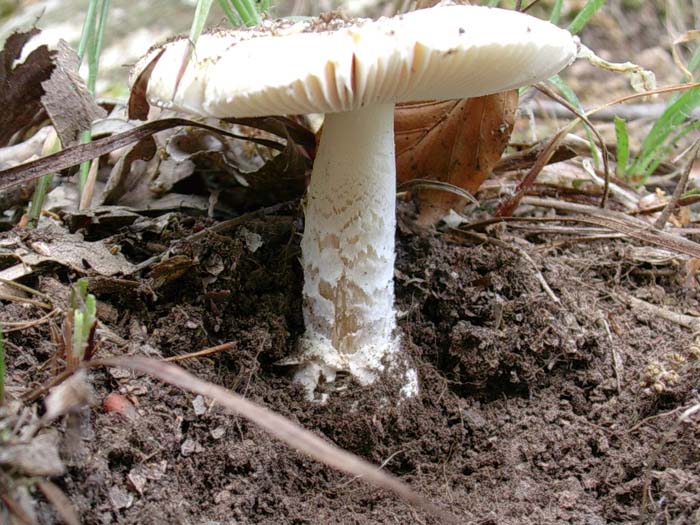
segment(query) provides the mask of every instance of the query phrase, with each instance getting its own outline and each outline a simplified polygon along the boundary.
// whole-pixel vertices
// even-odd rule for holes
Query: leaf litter
[[[115,312],[109,321],[115,337],[103,340],[102,355],[124,356],[110,363],[148,371],[217,400],[208,411],[193,409],[193,398],[143,376],[95,369],[89,374],[99,400],[117,394],[133,406],[138,418],[118,418],[118,411],[93,409],[89,418],[79,417],[84,454],[59,453],[72,470],[36,485],[55,510],[13,481],[2,499],[14,516],[54,516],[91,523],[157,523],[206,518],[247,523],[334,522],[351,515],[357,523],[434,521],[424,497],[466,522],[534,523],[634,521],[651,514],[693,522],[700,507],[694,487],[700,478],[692,452],[699,431],[690,409],[697,401],[693,386],[698,379],[697,335],[690,332],[700,309],[691,291],[698,248],[683,228],[653,229],[654,213],[634,219],[611,191],[611,211],[598,208],[602,178],[577,164],[589,152],[565,134],[539,169],[546,176],[551,162],[569,161],[573,176],[567,186],[540,178],[525,188],[516,215],[491,222],[483,210],[494,209],[518,166],[528,169],[542,156],[537,144],[500,162],[503,140],[435,156],[423,140],[407,147],[406,179],[431,178],[475,193],[482,208],[466,207],[460,230],[478,229],[479,235],[463,236],[446,224],[426,230],[424,210],[401,200],[397,241],[397,297],[406,351],[419,363],[422,393],[419,400],[387,409],[383,386],[336,391],[327,405],[309,406],[277,362],[290,353],[302,329],[298,240],[302,218],[298,201],[313,154],[313,135],[296,122],[277,118],[213,124],[166,117],[0,174],[0,190],[113,151],[115,159],[102,159],[105,188],[100,205],[86,211],[57,206],[58,216],[43,218],[36,233],[12,231],[2,236],[1,270],[29,268],[13,275],[43,294],[87,273],[101,302]],[[413,508],[280,445],[257,427],[223,409],[231,395],[220,384],[310,429],[315,435],[387,470],[412,487],[390,485],[418,505]],[[68,377],[41,363],[56,362],[49,321],[11,334],[9,389],[17,399]],[[465,126],[482,137],[507,124],[503,109],[490,113],[491,121],[478,123],[462,109],[413,123],[416,130]],[[37,304],[5,301],[0,324],[37,318]],[[200,379],[131,356],[141,354],[170,359],[188,356],[186,367]],[[16,416],[2,415],[28,436],[44,436],[36,417],[18,425]],[[427,200],[442,213],[463,206],[435,191]],[[67,416],[53,425],[60,431],[55,449],[61,451],[74,426]],[[661,245],[671,255],[647,251],[625,256],[639,242]],[[178,207],[177,200],[194,193],[201,199],[196,206]],[[321,461],[344,468],[351,465],[332,453]],[[250,125],[273,135],[264,136],[229,125]],[[379,471],[352,471],[386,483]],[[532,222],[537,229],[519,229],[519,218]],[[449,170],[450,163],[471,166],[471,171]],[[72,242],[81,257],[65,256]],[[259,146],[240,147],[241,135]],[[455,146],[455,131],[441,138]]]

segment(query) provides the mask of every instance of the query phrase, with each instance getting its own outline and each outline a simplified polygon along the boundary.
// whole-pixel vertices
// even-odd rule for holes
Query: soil
[[[695,288],[679,285],[680,272],[663,272],[630,259],[628,242],[608,240],[584,245],[557,245],[552,237],[524,236],[505,226],[489,233],[529,253],[559,302],[544,291],[533,266],[517,251],[490,243],[474,244],[454,231],[427,231],[414,226],[412,206],[402,203],[397,240],[397,298],[404,349],[419,369],[420,396],[389,406],[382,386],[335,389],[326,404],[309,403],[277,361],[292,352],[302,329],[299,254],[300,212],[296,205],[243,222],[237,229],[178,244],[175,254],[188,259],[188,272],[169,282],[147,271],[137,287],[124,287],[115,279],[96,278],[91,284],[107,327],[128,341],[127,347],[104,342],[98,355],[131,353],[166,358],[231,341],[235,349],[180,363],[197,376],[233,390],[288,417],[342,447],[380,465],[467,523],[519,524],[700,523],[700,426],[691,420],[677,424],[680,413],[697,402],[698,350],[689,331],[644,311],[629,308],[616,297],[627,294],[679,311],[694,312],[699,308]],[[436,519],[388,494],[332,470],[279,443],[257,427],[200,398],[148,378],[110,369],[89,372],[98,403],[81,415],[79,440],[69,419],[57,425],[64,437],[61,452],[69,472],[53,480],[71,498],[85,524],[167,524],[436,523]],[[8,335],[9,388],[43,385],[52,375],[38,366],[54,353],[47,323]],[[146,258],[151,243],[170,244],[210,225],[206,220],[174,215],[158,237],[132,225],[113,238],[134,263]],[[48,267],[29,284],[49,293],[77,276]],[[132,413],[106,412],[102,402],[116,392],[135,403]],[[39,318],[36,307],[8,305],[1,312],[2,320]],[[54,509],[36,494],[40,523],[56,523]],[[245,243],[251,233],[260,235],[261,247]]]

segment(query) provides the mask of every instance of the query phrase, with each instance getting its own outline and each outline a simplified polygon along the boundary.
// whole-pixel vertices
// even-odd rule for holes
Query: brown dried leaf
[[[237,136],[215,127],[202,123],[182,118],[166,118],[149,122],[123,132],[95,140],[87,144],[80,144],[66,148],[56,153],[0,171],[0,191],[22,183],[26,183],[48,173],[57,172],[132,144],[161,131],[180,126],[193,126],[214,131],[233,138],[243,138],[270,147],[276,143],[268,140]]]
[[[179,279],[195,266],[194,260],[184,255],[175,255],[154,265],[151,277],[151,287],[155,290],[165,285],[173,282]]]
[[[48,226],[38,231],[35,240],[28,238],[19,238],[11,245],[11,249],[0,250],[1,255],[17,259],[23,264],[33,269],[42,264],[59,264],[82,274],[88,274],[106,276],[113,276],[119,274],[130,274],[135,267],[119,252],[113,253],[103,241],[84,241],[81,235],[67,233],[61,228],[54,226]]]
[[[396,107],[395,123],[397,174],[399,184],[415,179],[433,179],[448,183],[473,193],[489,175],[506,147],[513,127],[518,98],[517,90],[480,97],[449,101],[401,104]],[[421,222],[429,224],[441,219],[451,208],[461,208],[465,203],[465,199],[453,193],[431,190],[424,190],[417,195],[421,206]]]
[[[147,120],[150,107],[146,96],[146,92],[151,73],[164,51],[164,49],[155,56],[148,66],[142,70],[132,85],[130,96],[128,103],[128,113],[129,119],[136,120]]]
[[[127,205],[133,203],[134,199],[124,198],[131,193],[136,193],[137,200],[142,199],[150,182],[145,175],[148,171],[147,167],[156,154],[157,148],[153,137],[146,137],[131,147],[128,152],[119,159],[112,169],[98,204],[107,205],[118,203]]]
[[[29,31],[21,33],[14,33],[8,38],[0,55],[0,106],[3,110],[0,114],[0,146],[9,145],[13,136],[39,120],[44,113],[41,102],[41,98],[44,94],[42,83],[49,79],[55,66],[52,60],[55,52],[51,51],[45,46],[41,46],[31,52],[21,64],[15,65],[16,61],[20,58],[24,45],[33,37],[39,33],[39,29],[35,28]]]
[[[60,40],[57,46],[56,54],[53,60],[55,67],[49,79],[42,83],[45,93],[41,101],[64,146],[77,142],[81,130],[89,129],[93,121],[106,116],[106,111],[98,106],[86,86],[79,73],[79,59],[76,52],[64,41]]]
[[[239,178],[244,180],[245,184],[223,190],[219,196],[219,200],[227,206],[239,212],[255,209],[298,198],[304,194],[307,184],[307,177],[311,169],[312,162],[291,139],[288,139],[285,149],[268,161],[255,172],[247,173],[239,173]]]

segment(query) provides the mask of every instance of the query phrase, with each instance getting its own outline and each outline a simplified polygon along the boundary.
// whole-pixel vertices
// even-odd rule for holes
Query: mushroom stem
[[[295,378],[309,389],[315,388],[321,373],[327,381],[334,381],[336,372],[348,372],[362,384],[370,384],[384,367],[383,359],[397,349],[393,278],[394,271],[395,203],[396,182],[394,148],[394,103],[372,105],[356,111],[326,115],[321,139],[313,170],[307,198],[305,228],[302,244],[302,262],[304,270],[304,315],[306,330],[302,343],[304,365]]]

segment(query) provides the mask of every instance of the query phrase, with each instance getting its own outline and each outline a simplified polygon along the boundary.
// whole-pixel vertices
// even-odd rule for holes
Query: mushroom
[[[312,393],[320,377],[332,382],[338,372],[347,372],[363,385],[373,382],[386,367],[399,362],[393,280],[395,253],[395,186],[394,105],[398,102],[464,98],[504,91],[545,79],[561,70],[577,56],[577,42],[567,31],[522,13],[487,7],[444,5],[376,21],[333,19],[297,23],[269,22],[253,30],[218,31],[200,36],[189,64],[178,81],[180,66],[190,43],[185,39],[175,40],[151,51],[136,67],[134,77],[151,65],[146,94],[152,104],[198,115],[223,118],[315,113],[325,113],[323,130],[308,189],[302,251],[305,332],[296,378]],[[415,372],[404,367],[406,396],[416,392]]]

